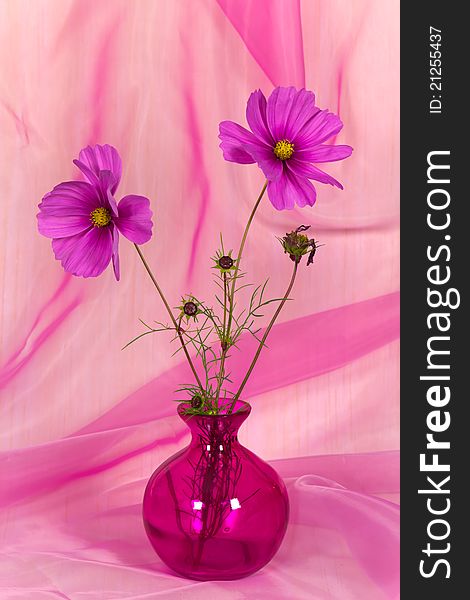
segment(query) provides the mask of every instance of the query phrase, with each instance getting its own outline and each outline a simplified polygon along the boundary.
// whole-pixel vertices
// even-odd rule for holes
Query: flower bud
[[[203,404],[203,400],[201,396],[197,395],[195,395],[191,400],[191,407],[195,409],[200,409]]]
[[[186,301],[183,307],[183,311],[185,315],[190,317],[196,315],[198,311],[198,308],[196,304],[192,301],[188,301],[187,303]]]
[[[219,267],[224,270],[228,270],[232,268],[234,264],[234,261],[230,256],[226,255],[219,258],[218,263]]]
[[[182,297],[180,306],[176,307],[180,310],[180,312],[178,319],[180,322],[184,318],[187,324],[192,319],[197,320],[198,315],[203,314],[203,306],[196,298],[191,295],[187,295]]]
[[[214,262],[213,268],[218,269],[221,273],[226,274],[236,269],[236,261],[231,255],[232,251],[230,250],[227,255],[223,249],[221,250],[217,250],[216,254],[211,258]]]

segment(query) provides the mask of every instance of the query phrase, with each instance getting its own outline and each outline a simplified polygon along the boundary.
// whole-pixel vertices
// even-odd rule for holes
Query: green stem
[[[168,313],[179,338],[182,348],[199,387],[203,393],[204,389],[193,363],[188,351],[182,335],[181,330],[165,297],[157,281],[144,257],[140,247],[134,243],[134,245],[141,260],[161,299]]]
[[[224,332],[226,326],[227,306],[226,308],[227,298],[228,294],[227,293],[228,290],[227,275],[226,273],[223,274],[224,284],[224,322],[223,324],[224,328]]]
[[[230,297],[232,306],[233,308],[233,300],[235,293],[235,289],[237,277],[240,267],[241,260],[249,230],[254,217],[260,203],[267,188],[268,182],[266,181],[263,186],[263,187],[253,208],[244,231],[244,233],[240,245],[232,281],[230,293]],[[229,335],[233,316],[233,311],[231,310],[229,314],[229,319],[227,328]]]
[[[224,348],[222,350],[219,377],[225,370],[225,363],[226,357],[230,344],[230,338],[234,307],[234,298],[236,290],[236,283],[242,257],[248,233],[256,212],[267,188],[268,183],[266,180],[262,189],[252,210],[245,228],[240,245],[237,256],[235,268],[228,297],[229,307],[229,311],[227,329],[224,336],[225,342]],[[220,389],[217,395],[217,402],[219,394]]]
[[[224,289],[223,312],[223,317],[222,340],[221,339],[222,347],[222,355],[224,352],[226,347],[227,341],[226,331],[227,315],[227,275],[225,271],[223,274]],[[218,412],[218,403],[221,389],[225,373],[224,369],[221,368],[217,376],[216,404]]]
[[[254,357],[246,374],[238,390],[233,399],[233,401],[228,414],[232,412],[234,407],[250,376],[254,368],[262,350],[265,345],[266,340],[275,322],[288,298],[295,282],[298,266],[298,262],[295,260],[292,276],[290,282],[282,300],[272,318],[264,333]]]

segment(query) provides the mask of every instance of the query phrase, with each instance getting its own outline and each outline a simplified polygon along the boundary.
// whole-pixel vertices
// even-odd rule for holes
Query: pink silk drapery
[[[12,0],[1,3],[0,36],[2,68],[0,102],[2,217],[0,224],[1,327],[0,340],[1,538],[0,595],[2,599],[191,597],[196,598],[298,598],[379,600],[398,597],[398,346],[399,322],[398,271],[398,4],[365,1],[207,0],[171,2]],[[254,411],[241,431],[242,442],[271,461],[287,481],[292,504],[291,524],[282,550],[265,570],[239,583],[195,583],[172,576],[151,551],[140,523],[140,504],[145,481],[160,462],[185,443],[187,432],[174,414],[173,389],[189,375],[179,355],[172,357],[165,335],[151,335],[122,352],[120,348],[140,331],[139,316],[147,322],[165,317],[132,247],[121,240],[122,281],[117,285],[110,270],[97,280],[78,280],[65,275],[53,258],[49,242],[36,232],[36,207],[43,194],[60,181],[79,176],[70,161],[86,143],[112,143],[125,161],[121,195],[132,192],[149,196],[155,215],[155,237],[144,250],[174,306],[183,292],[210,296],[210,259],[222,230],[226,246],[236,248],[245,220],[264,179],[256,167],[224,163],[217,143],[218,121],[228,118],[242,123],[248,93],[259,86],[267,95],[275,85],[305,86],[316,91],[318,104],[339,113],[346,125],[336,141],[356,148],[351,159],[327,167],[345,186],[344,192],[320,184],[315,208],[277,213],[266,200],[262,206],[246,250],[247,280],[259,283],[269,276],[269,290],[274,297],[284,290],[291,266],[274,238],[302,223],[310,224],[322,244],[315,265],[301,271],[299,281],[246,391]],[[233,370],[239,377],[254,348],[247,339],[242,352],[234,357]]]

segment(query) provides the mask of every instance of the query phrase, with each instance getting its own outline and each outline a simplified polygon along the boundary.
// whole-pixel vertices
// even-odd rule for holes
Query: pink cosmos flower
[[[264,173],[268,182],[268,195],[275,208],[279,210],[294,208],[296,202],[299,207],[315,204],[316,191],[310,180],[327,183],[342,189],[342,185],[332,177],[312,164],[342,160],[351,155],[352,147],[345,145],[324,145],[325,142],[340,131],[343,125],[338,116],[326,110],[320,110],[315,104],[315,97],[313,93],[303,89],[297,90],[293,87],[276,87],[267,101],[261,90],[253,91],[247,103],[246,118],[252,132],[231,121],[222,121],[219,126],[222,152],[226,160],[238,163],[257,163]]]
[[[148,199],[138,195],[126,195],[117,205],[114,195],[121,179],[122,167],[121,159],[116,149],[109,145],[87,147],[80,151],[78,160],[73,161],[85,176],[86,181],[71,181],[61,183],[45,196],[39,206],[40,211],[37,216],[39,233],[52,239],[52,246],[56,259],[60,261],[65,270],[77,276],[88,277],[96,277],[104,271],[112,258],[115,276],[118,281],[120,277],[119,257],[118,250],[119,232],[135,244],[142,244],[150,240],[152,233],[152,213]]]

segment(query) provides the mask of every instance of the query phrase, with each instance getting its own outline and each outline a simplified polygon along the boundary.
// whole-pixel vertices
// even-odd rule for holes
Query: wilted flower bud
[[[284,252],[288,254],[292,261],[299,263],[303,255],[310,254],[307,262],[307,266],[313,262],[313,258],[317,247],[316,243],[314,239],[309,239],[303,232],[308,230],[311,226],[301,225],[297,229],[292,231],[281,238],[278,238],[284,250]]]

